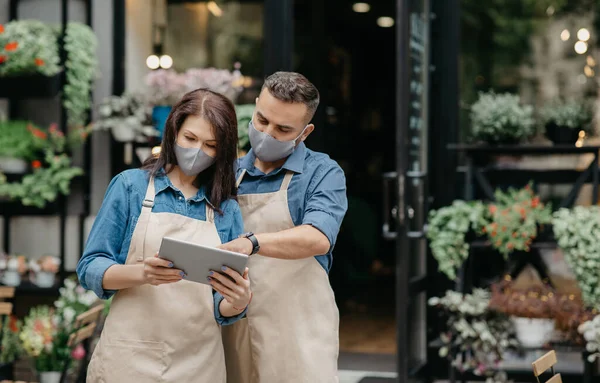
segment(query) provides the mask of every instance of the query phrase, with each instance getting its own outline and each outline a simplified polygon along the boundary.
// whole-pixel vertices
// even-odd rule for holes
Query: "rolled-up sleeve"
[[[227,202],[227,206],[224,210],[225,214],[230,215],[231,225],[229,232],[229,237],[226,241],[231,241],[239,237],[243,232],[243,227],[244,227],[242,215],[237,201],[229,200]],[[213,290],[214,306],[215,319],[219,325],[223,326],[232,324],[245,316],[247,309],[246,309],[241,313],[232,317],[225,317],[220,314],[220,304],[224,297],[219,293]]]
[[[111,182],[108,187],[101,207],[96,217],[87,241],[84,252],[77,266],[77,274],[82,287],[94,291],[100,299],[109,299],[116,291],[103,289],[103,278],[107,269],[116,264],[120,264],[118,257],[125,238],[129,215],[129,187],[123,174],[118,174]]]
[[[341,224],[346,213],[348,205],[346,191],[346,180],[342,169],[336,163],[323,168],[315,174],[309,186],[305,211],[302,224],[313,226],[324,234],[328,239],[330,243],[330,250],[335,245],[336,239],[340,229]]]

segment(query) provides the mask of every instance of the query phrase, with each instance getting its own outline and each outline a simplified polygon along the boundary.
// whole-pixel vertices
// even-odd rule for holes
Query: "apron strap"
[[[209,203],[206,203],[206,221],[212,223],[214,223],[214,210],[211,208]]]
[[[149,224],[150,218],[154,204],[155,190],[154,182],[154,178],[150,177],[145,197],[143,201],[140,215],[136,224],[140,227],[140,231],[137,235],[135,246],[135,250],[138,255],[136,259],[138,262],[142,262],[145,257],[145,242],[147,230]]]
[[[242,171],[236,182],[235,187],[236,185],[236,189],[240,187],[239,186],[241,183],[243,178],[246,173],[246,169],[242,169]]]
[[[285,175],[280,188],[280,191],[286,191],[288,188],[292,178],[294,174],[292,171],[288,171]]]

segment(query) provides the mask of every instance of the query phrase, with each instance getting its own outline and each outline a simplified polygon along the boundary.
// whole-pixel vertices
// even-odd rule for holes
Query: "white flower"
[[[72,308],[70,307],[66,307],[63,312],[63,315],[65,320],[68,324],[72,323],[76,315],[76,311]]]

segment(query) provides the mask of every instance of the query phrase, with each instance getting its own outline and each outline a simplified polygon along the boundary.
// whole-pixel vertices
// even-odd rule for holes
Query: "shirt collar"
[[[277,174],[282,168],[299,174],[303,172],[304,163],[306,154],[306,145],[302,141],[295,149],[293,153],[289,156],[281,168],[274,171],[269,174]],[[252,175],[257,172],[260,172],[254,165],[256,158],[253,149],[251,149],[245,156],[238,160],[238,164],[239,168],[242,168]]]
[[[172,183],[164,171],[162,171],[156,175],[154,180],[155,186],[155,196],[162,192],[168,188],[171,188],[173,191],[180,192]],[[208,199],[205,186],[201,186],[195,196],[191,197],[189,200],[196,202],[201,202],[199,201],[205,200],[210,206],[214,208],[212,204]]]

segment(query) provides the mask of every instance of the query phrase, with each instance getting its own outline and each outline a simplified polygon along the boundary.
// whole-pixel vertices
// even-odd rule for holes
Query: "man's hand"
[[[247,238],[239,238],[224,244],[217,247],[224,250],[225,250],[243,254],[250,255],[253,249],[252,242]]]

